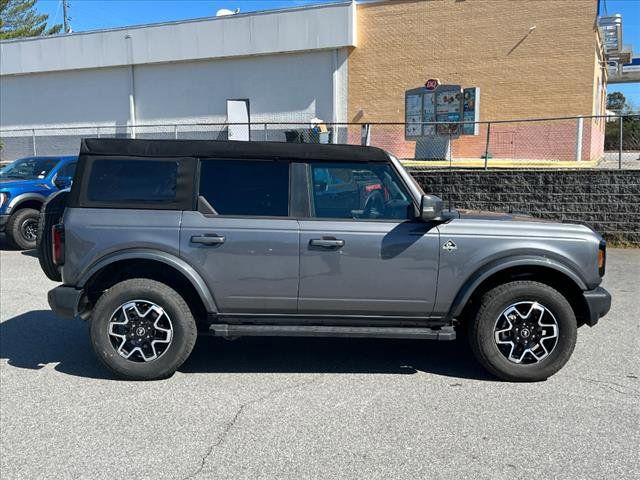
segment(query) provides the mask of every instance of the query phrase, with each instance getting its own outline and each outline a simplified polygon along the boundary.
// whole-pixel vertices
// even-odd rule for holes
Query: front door
[[[221,313],[295,313],[297,309],[299,254],[299,230],[297,221],[289,217],[289,163],[284,161],[203,159],[200,166],[199,211],[183,212],[180,243],[180,254],[197,268],[207,283]]]
[[[327,163],[310,163],[311,218],[300,221],[300,286],[298,308],[300,313],[344,315],[409,316],[427,317],[431,314],[435,303],[439,247],[439,233],[434,225],[414,219],[414,207],[408,190],[389,163]]]

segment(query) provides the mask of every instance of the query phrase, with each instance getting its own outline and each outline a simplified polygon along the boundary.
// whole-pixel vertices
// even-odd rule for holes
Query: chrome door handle
[[[320,239],[310,239],[309,245],[314,247],[329,248],[335,249],[344,247],[346,241],[342,240],[333,238],[324,238]]]
[[[223,244],[226,240],[224,236],[214,235],[202,235],[198,236],[192,236],[190,240],[191,243],[207,245],[214,246]]]

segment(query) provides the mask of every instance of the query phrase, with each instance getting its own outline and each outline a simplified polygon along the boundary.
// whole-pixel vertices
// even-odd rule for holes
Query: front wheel
[[[197,334],[196,324],[189,308],[180,294],[165,284],[150,279],[130,279],[117,284],[104,293],[97,301],[90,320],[90,333],[92,346],[99,359],[111,370],[120,377],[132,380],[148,380],[165,378],[173,374],[188,357],[194,346]]]
[[[39,211],[31,208],[22,208],[11,215],[7,223],[6,230],[7,236],[10,243],[19,249],[24,250],[30,250],[36,248],[36,244],[39,218]]]
[[[470,343],[476,357],[484,367],[499,378],[510,381],[538,381],[545,380],[563,367],[569,359],[575,347],[577,336],[577,323],[572,307],[563,295],[548,285],[532,281],[515,281],[496,287],[483,296],[476,318],[470,329]]]

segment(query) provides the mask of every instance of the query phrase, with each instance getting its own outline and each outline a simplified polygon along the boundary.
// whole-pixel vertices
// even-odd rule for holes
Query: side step
[[[442,340],[447,341],[456,339],[456,335],[454,328],[450,326],[435,329],[420,327],[362,327],[340,326],[311,326],[289,325],[257,325],[213,324],[208,328],[214,336],[229,337],[252,336],[280,336],[303,337],[339,337],[372,338],[417,339]]]

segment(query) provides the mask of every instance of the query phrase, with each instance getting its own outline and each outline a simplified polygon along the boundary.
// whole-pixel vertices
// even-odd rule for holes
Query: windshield
[[[34,157],[16,160],[0,170],[0,179],[21,179],[25,180],[44,179],[55,166],[58,162],[60,160],[56,158],[43,158]]]
[[[402,172],[404,174],[403,177],[405,180],[410,182],[412,187],[414,187],[419,196],[424,195],[424,191],[420,185],[411,174],[407,172],[400,161],[393,155],[387,152],[389,156],[395,164]]]

